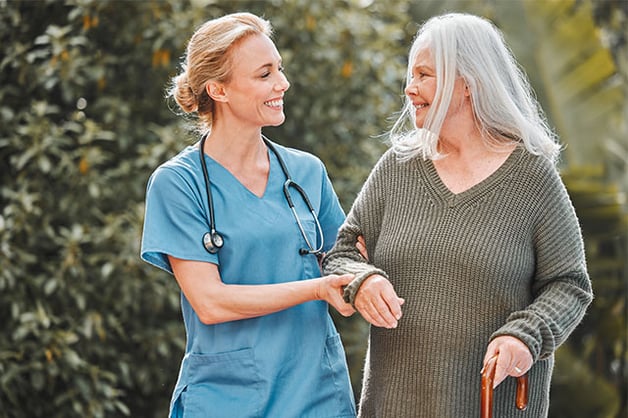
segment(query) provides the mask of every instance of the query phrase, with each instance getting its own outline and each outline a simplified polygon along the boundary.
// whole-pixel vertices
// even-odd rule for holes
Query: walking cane
[[[481,386],[481,418],[492,418],[493,406],[493,385],[497,361],[497,356],[493,356],[487,363],[482,373]],[[517,387],[515,404],[517,408],[522,411],[526,409],[528,401],[528,376],[527,373],[517,378]]]

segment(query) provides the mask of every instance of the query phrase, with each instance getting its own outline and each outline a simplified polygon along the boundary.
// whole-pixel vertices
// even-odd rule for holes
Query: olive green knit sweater
[[[356,200],[339,234],[336,245],[324,260],[325,273],[353,272],[357,276],[344,293],[352,301],[361,281],[375,272],[385,273],[404,302],[402,319],[396,329],[371,328],[360,407],[361,417],[464,418],[479,417],[482,360],[491,337],[506,334],[516,336],[528,345],[536,362],[530,371],[530,395],[528,408],[524,413],[514,408],[516,379],[508,378],[494,392],[494,418],[539,418],[547,415],[554,352],[581,320],[592,298],[579,224],[565,188],[551,162],[518,147],[497,171],[479,184],[459,194],[452,194],[440,179],[431,161],[417,159],[400,163],[390,149],[378,162]],[[364,263],[355,248],[356,236],[365,235],[371,265]]]

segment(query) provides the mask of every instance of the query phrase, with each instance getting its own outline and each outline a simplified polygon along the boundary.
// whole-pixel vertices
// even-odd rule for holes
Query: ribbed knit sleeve
[[[530,188],[539,191],[538,200],[533,202],[536,208],[536,227],[533,238],[536,261],[534,277],[532,284],[533,302],[523,310],[513,312],[508,318],[506,324],[496,331],[491,338],[503,335],[513,335],[525,342],[530,349],[535,360],[547,358],[564,342],[581,320],[593,298],[591,285],[587,272],[583,242],[577,217],[567,191],[554,168],[548,166],[549,162],[541,160],[533,160],[539,167],[531,167],[531,171],[538,175],[530,177]]]
[[[355,279],[345,288],[344,299],[353,305],[356,293],[364,280],[373,274],[377,274],[387,277],[384,271],[368,263],[361,255],[356,247],[357,237],[361,235],[365,238],[367,252],[372,254],[381,228],[381,223],[386,199],[381,194],[390,189],[385,183],[391,177],[386,175],[386,170],[390,165],[394,156],[390,150],[380,158],[370,174],[355,201],[344,223],[339,231],[336,243],[332,250],[325,257],[322,264],[325,274],[339,274],[350,273],[355,274]]]

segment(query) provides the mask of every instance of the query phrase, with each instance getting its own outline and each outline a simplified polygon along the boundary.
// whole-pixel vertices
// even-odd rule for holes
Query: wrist
[[[379,275],[387,279],[388,279],[386,273],[382,270],[375,268],[374,269],[356,276],[355,279],[346,286],[343,292],[343,298],[345,302],[351,304],[355,308],[354,304],[357,293],[364,282],[370,277],[375,275]]]

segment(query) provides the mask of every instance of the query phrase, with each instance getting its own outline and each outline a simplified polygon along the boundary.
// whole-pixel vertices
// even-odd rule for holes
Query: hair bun
[[[187,74],[184,72],[174,78],[174,82],[173,95],[177,103],[184,112],[190,113],[198,110],[198,102],[197,97],[189,83]]]

